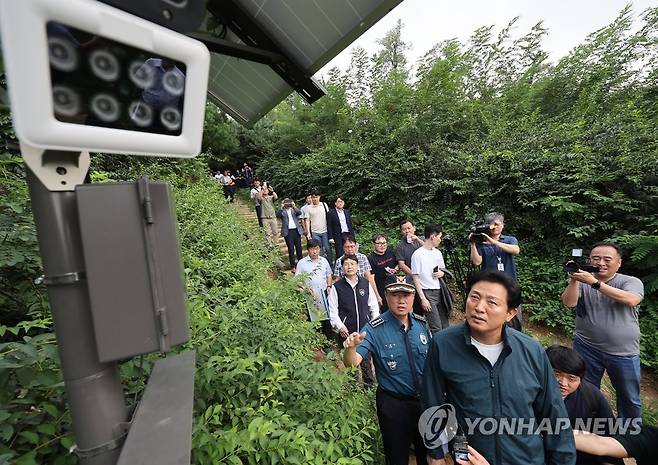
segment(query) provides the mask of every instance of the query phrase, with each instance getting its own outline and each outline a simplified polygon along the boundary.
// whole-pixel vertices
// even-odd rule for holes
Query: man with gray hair
[[[618,273],[622,263],[621,249],[615,244],[610,242],[599,242],[593,246],[589,256],[591,265],[598,266],[598,271],[590,272],[580,269],[575,272],[569,272],[570,281],[562,294],[562,301],[565,306],[576,309],[576,328],[573,347],[585,360],[587,367],[585,379],[599,388],[604,371],[608,374],[616,393],[618,417],[625,419],[641,418],[640,374],[640,341],[639,306],[644,297],[644,286],[641,280],[635,277]]]
[[[504,218],[503,214],[496,212],[488,213],[484,218],[484,223],[488,224],[490,229],[490,234],[484,233],[479,236],[475,234],[469,235],[470,245],[470,258],[473,265],[480,266],[483,271],[488,269],[500,271],[511,277],[514,281],[518,282],[516,267],[514,256],[521,254],[516,236],[502,234],[504,226]],[[521,330],[522,324],[521,308],[519,308],[517,314],[509,323],[512,328]]]

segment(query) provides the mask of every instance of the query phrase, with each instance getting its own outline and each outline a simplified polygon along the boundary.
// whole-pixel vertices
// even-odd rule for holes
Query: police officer
[[[408,465],[410,444],[414,444],[417,465],[426,465],[426,449],[417,427],[421,411],[419,397],[422,375],[430,340],[430,332],[424,317],[412,313],[415,290],[413,285],[405,282],[403,277],[389,284],[385,288],[389,311],[374,319],[364,326],[362,333],[352,332],[344,342],[345,349],[343,359],[347,366],[357,366],[370,352],[375,365],[378,384],[376,395],[376,407],[388,465]]]

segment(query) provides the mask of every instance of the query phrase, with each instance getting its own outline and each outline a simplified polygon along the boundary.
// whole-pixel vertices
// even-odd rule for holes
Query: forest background
[[[310,188],[318,188],[330,204],[337,194],[345,195],[357,223],[359,240],[367,250],[373,232],[386,232],[394,243],[399,219],[410,217],[419,225],[440,222],[455,241],[461,263],[466,265],[468,225],[490,210],[506,215],[506,230],[519,239],[523,250],[517,262],[529,319],[571,335],[575,316],[559,302],[567,278],[561,269],[573,248],[583,248],[607,238],[624,248],[623,272],[643,279],[646,293],[641,309],[641,356],[644,369],[658,370],[658,7],[644,12],[639,30],[632,30],[631,8],[625,8],[610,25],[596,32],[553,65],[540,45],[547,32],[540,23],[521,35],[515,31],[515,20],[497,34],[491,26],[477,29],[466,44],[453,39],[435,45],[413,68],[404,55],[408,48],[401,22],[381,39],[375,52],[355,48],[349,70],[332,69],[324,83],[328,94],[310,107],[293,94],[251,129],[243,128],[208,104],[202,156],[186,161],[95,156],[91,172],[93,181],[132,180],[141,173],[172,182],[175,192],[191,315],[192,343],[199,355],[195,405],[194,462],[199,463],[378,463],[381,457],[375,421],[368,395],[349,388],[349,378],[311,360],[312,349],[322,344],[310,325],[299,321],[304,309],[294,281],[274,277],[274,251],[264,245],[259,232],[240,223],[224,202],[208,173],[248,162],[283,195],[301,201]],[[72,444],[45,292],[33,283],[41,270],[21,160],[16,152],[7,109],[0,116],[0,290],[0,463],[75,463],[67,450]],[[121,370],[131,395],[140,393],[149,361],[125,363]],[[355,414],[345,422],[344,407]],[[271,338],[272,331],[287,337]]]

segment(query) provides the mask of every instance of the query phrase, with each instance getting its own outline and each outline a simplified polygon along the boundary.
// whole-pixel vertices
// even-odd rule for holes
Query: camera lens
[[[145,62],[133,61],[129,67],[129,76],[132,82],[138,87],[142,89],[146,89],[152,87],[154,79],[154,69]]]
[[[118,101],[111,95],[102,93],[93,97],[91,101],[91,109],[96,117],[105,122],[112,122],[117,120],[120,115],[120,109]]]
[[[49,56],[49,60],[52,67],[60,71],[68,72],[73,71],[78,67],[78,55],[75,46],[68,40],[62,37],[54,36],[48,38]]]
[[[181,113],[177,108],[173,107],[165,107],[162,111],[160,115],[160,121],[164,127],[171,131],[175,131],[180,129],[182,121]]]
[[[176,69],[172,69],[164,74],[162,80],[163,86],[168,93],[175,96],[179,96],[183,94],[184,88],[184,77],[180,71]]]
[[[90,54],[89,61],[93,73],[99,78],[108,82],[117,80],[120,72],[120,67],[118,59],[111,53],[105,50],[95,50]]]
[[[64,116],[71,117],[79,114],[81,105],[80,100],[80,96],[72,89],[68,87],[59,85],[53,87],[53,101],[55,113]]]
[[[135,101],[130,104],[128,109],[129,117],[137,126],[144,127],[151,125],[153,120],[153,111],[151,107],[145,103],[140,101]]]

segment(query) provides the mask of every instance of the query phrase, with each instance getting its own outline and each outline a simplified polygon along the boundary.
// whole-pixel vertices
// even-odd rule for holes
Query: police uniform
[[[412,312],[408,314],[408,329],[389,311],[374,319],[364,326],[362,330],[367,334],[363,341],[356,347],[356,352],[364,358],[370,353],[376,368],[378,387],[376,395],[377,412],[388,465],[404,465],[408,463],[410,444],[414,444],[415,448],[417,464],[426,464],[426,450],[418,430],[417,424],[421,411],[419,399],[423,370],[431,338],[429,329],[424,317],[417,315]],[[388,292],[413,292],[408,284],[392,284],[386,287]],[[394,289],[399,286],[405,286],[405,289]]]

